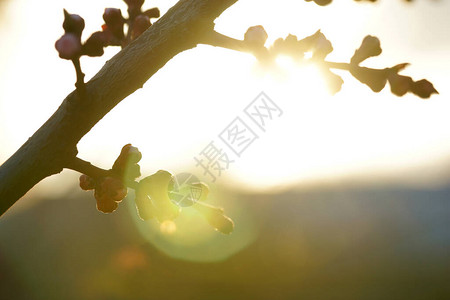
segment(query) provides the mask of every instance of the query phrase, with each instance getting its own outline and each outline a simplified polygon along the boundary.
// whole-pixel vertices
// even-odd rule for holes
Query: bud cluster
[[[97,202],[97,209],[105,213],[110,213],[117,209],[119,203],[124,199],[127,194],[126,181],[133,180],[140,176],[140,167],[138,163],[142,157],[141,152],[140,154],[139,149],[128,144],[123,147],[119,156],[116,160],[111,171],[111,176],[93,178],[84,174],[80,176],[80,187],[84,190],[94,190],[94,195]]]
[[[64,17],[63,28],[65,32],[61,38],[56,41],[55,47],[61,58],[71,60],[78,59],[81,55],[94,56],[99,56],[103,55],[105,46],[125,46],[131,41],[135,39],[139,36],[152,25],[150,19],[159,17],[160,13],[158,8],[151,8],[142,12],[142,6],[145,0],[124,0],[128,7],[129,19],[124,18],[119,8],[106,8],[103,15],[104,24],[102,26],[102,30],[94,32],[83,44],[81,41],[81,36],[85,26],[84,19],[76,14],[71,14],[64,10]],[[124,25],[128,24],[128,34],[124,34]]]

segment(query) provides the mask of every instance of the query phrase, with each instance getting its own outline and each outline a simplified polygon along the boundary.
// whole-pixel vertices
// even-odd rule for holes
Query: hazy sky
[[[328,59],[347,62],[366,34],[379,36],[383,50],[382,55],[367,61],[368,66],[385,67],[404,62],[413,64],[402,73],[417,79],[428,78],[441,94],[426,101],[410,95],[400,98],[390,94],[388,87],[378,95],[345,73],[341,73],[345,81],[341,92],[331,97],[325,90],[325,84],[313,70],[301,70],[285,61],[280,61],[286,76],[261,74],[254,58],[248,54],[202,46],[179,55],[148,81],[145,86],[121,103],[98,124],[79,144],[79,156],[106,168],[110,167],[123,145],[130,142],[139,147],[143,153],[142,165],[144,173],[149,174],[161,168],[173,171],[194,170],[202,177],[201,169],[195,169],[194,157],[212,141],[218,141],[218,135],[261,91],[265,91],[284,112],[240,157],[231,157],[235,160],[220,180],[230,179],[254,186],[274,186],[290,182],[316,180],[351,174],[367,175],[393,173],[409,168],[424,168],[417,175],[418,181],[425,180],[424,174],[432,173],[450,153],[449,83],[450,23],[450,3],[446,1],[417,1],[409,6],[402,1],[384,0],[375,5],[358,3],[348,0],[340,0],[325,8],[299,0],[274,1],[240,0],[218,19],[216,30],[240,39],[249,26],[263,24],[269,35],[268,44],[291,33],[303,38],[319,29],[332,41],[335,50]],[[83,16],[86,22],[84,38],[101,27],[104,7],[118,7],[126,11],[123,1],[49,1],[16,0],[8,2],[0,20],[0,35],[2,39],[0,52],[0,163],[6,160],[55,111],[74,85],[74,71],[70,62],[59,59],[53,44],[62,33],[63,8]],[[82,66],[88,78],[92,77],[105,61],[117,52],[119,48],[110,48],[102,58],[82,58]],[[145,4],[146,9],[158,5],[163,13],[177,1],[161,1]]]

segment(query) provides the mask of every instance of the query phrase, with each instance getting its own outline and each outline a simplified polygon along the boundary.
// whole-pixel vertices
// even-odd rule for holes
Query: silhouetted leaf
[[[402,96],[406,94],[409,91],[413,81],[411,77],[403,76],[396,73],[393,73],[389,75],[388,79],[390,84],[391,90],[392,93],[398,96]]]
[[[412,83],[411,88],[411,92],[420,97],[425,99],[430,97],[433,93],[439,94],[437,90],[434,88],[433,84],[425,79],[422,79],[422,80]]]
[[[363,40],[361,45],[355,52],[352,58],[351,59],[351,64],[355,64],[357,65],[359,64],[366,59],[370,57],[377,56],[381,54],[382,50],[380,46],[380,42],[378,38],[373,36],[367,35]]]
[[[379,92],[385,87],[389,73],[390,69],[389,68],[383,69],[372,69],[364,67],[352,66],[350,69],[351,74],[357,79],[371,88],[375,92]]]
[[[210,225],[220,232],[225,234],[229,234],[233,231],[234,227],[234,222],[228,217],[224,213],[223,209],[201,202],[197,202],[193,207],[203,215],[206,219]]]

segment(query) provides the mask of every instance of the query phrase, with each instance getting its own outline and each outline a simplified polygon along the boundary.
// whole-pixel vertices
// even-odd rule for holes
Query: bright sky
[[[342,91],[335,96],[329,96],[320,77],[312,71],[299,69],[284,61],[286,77],[260,74],[254,57],[247,54],[205,46],[180,54],[149,80],[145,86],[121,103],[98,124],[79,144],[80,157],[106,168],[110,167],[124,144],[131,142],[143,152],[142,171],[148,175],[161,168],[174,172],[195,171],[203,181],[210,178],[202,175],[193,158],[211,141],[219,141],[217,136],[261,91],[265,91],[285,113],[271,124],[266,132],[243,153],[219,179],[219,183],[238,182],[253,188],[266,188],[290,183],[312,181],[358,174],[387,174],[427,165],[437,169],[450,154],[450,122],[449,113],[450,51],[450,1],[416,1],[411,6],[399,1],[385,0],[375,5],[340,0],[325,8],[300,0],[270,1],[240,0],[217,20],[217,31],[241,39],[249,26],[263,24],[269,35],[269,42],[291,33],[303,38],[320,28],[336,49],[328,58],[337,61],[348,61],[366,34],[379,36],[383,50],[382,56],[367,61],[368,66],[385,67],[404,62],[413,63],[404,73],[416,79],[428,78],[441,93],[427,101],[410,95],[401,98],[391,95],[388,87],[378,95],[343,72],[345,82]],[[104,7],[118,7],[126,10],[123,1],[16,0],[8,2],[0,20],[0,35],[2,39],[0,50],[0,163],[6,160],[54,112],[73,87],[74,71],[70,62],[59,59],[53,44],[62,33],[62,8],[81,15],[86,21],[85,38],[100,28]],[[82,66],[89,79],[119,50],[111,47],[102,58],[83,58]],[[163,13],[177,1],[159,0],[145,4],[146,9],[157,5]],[[415,177],[423,182],[424,170]]]

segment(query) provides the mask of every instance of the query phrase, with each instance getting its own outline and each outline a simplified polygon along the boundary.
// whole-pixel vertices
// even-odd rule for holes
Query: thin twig
[[[261,58],[266,59],[271,57],[267,48],[257,49],[252,48],[243,40],[239,40],[222,34],[212,30],[211,34],[206,36],[202,43],[210,46],[219,47],[236,51],[243,52],[248,52],[253,54],[256,58],[261,59]],[[350,70],[351,65],[348,63],[335,62],[323,61],[319,63],[328,68],[346,70]],[[315,62],[314,60],[310,62]],[[264,56],[264,54],[268,54]],[[308,60],[304,61],[307,62]]]
[[[86,97],[86,88],[84,80],[85,74],[82,72],[80,62],[80,58],[78,57],[73,59],[72,59],[76,72],[76,77],[77,79],[75,85],[78,92],[79,96],[81,99],[85,99]]]
[[[89,176],[95,179],[103,177],[117,177],[117,174],[111,169],[109,170],[103,169],[93,165],[89,162],[76,157],[72,160],[66,164],[65,168],[73,170]],[[138,182],[130,180],[127,180],[124,182],[127,187],[134,189],[137,189],[138,186]]]

